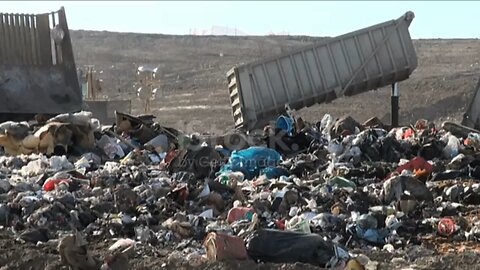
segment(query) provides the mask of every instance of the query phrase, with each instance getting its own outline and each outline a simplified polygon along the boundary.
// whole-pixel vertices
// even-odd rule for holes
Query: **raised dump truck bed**
[[[63,6],[59,11],[45,14],[14,14],[0,13],[0,120],[29,120],[33,114],[40,114],[53,115],[61,113],[80,111],[82,107],[82,98],[81,91],[78,81],[69,32]]]
[[[464,125],[468,127],[476,129],[480,129],[480,79],[479,79],[476,84],[466,112],[465,113],[463,117],[462,125]]]
[[[229,91],[233,116],[236,128],[250,130],[260,128],[285,111],[285,105],[289,105],[293,109],[299,109],[320,103],[327,102],[344,95],[349,96],[388,85],[407,79],[417,66],[417,59],[412,40],[409,33],[408,28],[414,17],[414,13],[409,11],[399,18],[330,39],[289,53],[276,56],[232,68],[227,74]]]

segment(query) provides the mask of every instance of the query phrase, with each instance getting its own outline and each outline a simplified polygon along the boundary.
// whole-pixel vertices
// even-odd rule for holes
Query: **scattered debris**
[[[427,123],[388,130],[363,126],[333,135],[331,127],[341,127],[348,117],[333,121],[328,125],[304,123],[303,130],[309,130],[313,143],[301,153],[286,151],[282,154],[266,146],[261,140],[234,150],[225,145],[210,145],[210,137],[194,136],[169,128],[162,127],[150,117],[138,117],[117,113],[117,125],[101,129],[87,111],[75,114],[57,116],[44,125],[60,120],[71,131],[70,142],[53,131],[53,148],[62,145],[62,153],[36,151],[26,155],[20,152],[11,151],[0,157],[0,222],[21,240],[35,244],[61,239],[58,246],[62,263],[74,268],[128,269],[129,259],[149,250],[171,250],[170,259],[177,262],[190,258],[186,263],[197,266],[208,261],[239,260],[251,259],[271,263],[304,263],[324,267],[360,269],[367,263],[350,251],[380,248],[390,253],[417,246],[427,237],[467,242],[479,239],[479,221],[470,214],[480,206],[480,161],[471,142],[465,140],[480,135],[469,133],[464,139]],[[34,134],[31,127],[11,122],[0,124],[11,141]],[[93,237],[116,240],[102,257],[90,253],[87,240]],[[439,148],[429,160],[418,153],[433,143]],[[73,234],[64,236],[64,232],[73,230]],[[296,130],[292,129],[290,135],[295,136]],[[429,132],[421,132],[428,125]]]

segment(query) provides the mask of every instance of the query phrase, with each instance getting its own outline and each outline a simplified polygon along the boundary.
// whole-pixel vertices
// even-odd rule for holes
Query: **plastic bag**
[[[74,168],[74,167],[68,160],[65,155],[61,156],[52,156],[49,160],[49,169],[53,170],[54,171],[69,170]]]
[[[330,141],[331,136],[330,135],[330,130],[334,123],[334,121],[333,117],[329,114],[325,114],[321,120],[319,129],[324,136],[327,140],[328,141]]]
[[[117,156],[121,158],[125,156],[125,154],[123,150],[119,144],[115,142],[115,139],[111,138],[106,135],[103,135],[97,142],[98,147],[102,149],[109,159],[113,159]]]
[[[443,150],[443,154],[448,158],[452,158],[459,154],[460,142],[458,138],[449,133],[446,135],[445,136],[447,140],[447,144],[444,148]]]
[[[344,151],[345,150],[343,146],[341,141],[337,140],[333,140],[331,141],[330,141],[327,147],[327,151],[328,150],[330,154],[337,156],[342,154]]]
[[[372,228],[366,229],[359,227],[361,226],[356,226],[355,228],[355,232],[357,236],[358,237],[372,243],[385,243],[385,239],[389,234],[389,230],[385,229],[376,229]]]
[[[115,162],[105,162],[104,166],[104,170],[110,175],[115,174],[120,171],[119,165],[118,167],[119,164]]]
[[[293,136],[294,122],[292,118],[287,116],[282,115],[278,117],[276,123],[276,128],[279,129],[284,130],[287,134],[289,136]]]
[[[356,184],[353,182],[343,177],[339,176],[335,176],[328,181],[330,185],[339,187],[340,188],[344,188],[348,187],[352,188],[356,188]]]
[[[323,239],[319,234],[309,234],[285,231],[265,229],[263,230],[258,230],[251,234],[247,239],[247,252],[250,257],[255,260],[264,262],[283,263],[294,263],[299,262],[306,263],[322,267],[334,267],[342,261],[348,260],[350,256],[347,251],[343,248]]]
[[[311,233],[311,229],[310,228],[309,223],[306,219],[299,216],[296,216],[294,217],[286,223],[286,229],[290,231],[292,231],[304,233]]]
[[[99,120],[95,118],[91,118],[93,119],[90,119],[90,127],[91,127],[93,131],[100,132],[101,130],[102,125],[101,124]]]
[[[237,151],[233,151],[227,164],[226,164],[221,168],[221,172],[230,170],[231,171],[239,171],[244,174],[246,179],[251,179],[259,175],[259,171],[264,168],[269,167],[275,166],[281,161],[281,157],[279,153],[272,149],[264,147],[249,147],[249,148]]]
[[[268,179],[273,179],[278,178],[282,176],[289,176],[289,172],[285,169],[280,167],[268,167],[266,168],[265,168],[260,171],[260,175],[264,174]]]
[[[155,150],[158,153],[168,151],[169,145],[168,137],[166,135],[162,134],[160,134],[145,144],[145,146],[152,146]]]
[[[342,220],[338,217],[330,213],[321,213],[312,218],[311,223],[312,223],[314,227],[319,227],[323,230],[325,231],[329,231],[336,227],[337,227],[341,226]]]
[[[21,168],[20,173],[23,176],[33,176],[42,174],[47,168],[47,159],[43,156],[42,155],[40,159],[33,160],[31,161],[26,165]]]
[[[6,193],[11,189],[11,185],[9,181],[2,179],[0,179],[0,194],[2,193]]]

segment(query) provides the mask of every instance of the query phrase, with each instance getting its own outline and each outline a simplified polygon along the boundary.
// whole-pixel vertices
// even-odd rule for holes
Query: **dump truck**
[[[233,118],[236,128],[249,131],[262,128],[280,114],[284,113],[287,107],[296,110],[317,104],[331,101],[342,96],[350,96],[389,85],[396,86],[396,82],[407,79],[417,67],[417,59],[413,44],[408,29],[414,17],[414,12],[408,11],[400,18],[375,25],[307,46],[289,53],[279,55],[233,67],[227,74],[227,80]],[[392,87],[392,106],[397,108],[396,116],[398,119],[398,87]]]
[[[476,83],[470,103],[466,111],[463,116],[462,125],[478,130],[480,130],[480,79]]]
[[[77,76],[71,40],[63,6],[59,11],[41,14],[18,14],[0,13],[0,121],[11,120],[30,120],[35,114],[52,115],[82,110],[82,95]]]

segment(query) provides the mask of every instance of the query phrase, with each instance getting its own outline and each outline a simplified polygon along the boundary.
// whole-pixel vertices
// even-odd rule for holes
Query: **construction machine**
[[[17,121],[30,120],[36,115],[53,116],[59,114],[77,112],[81,110],[87,110],[92,112],[94,117],[105,123],[115,123],[114,111],[118,110],[129,113],[131,109],[131,100],[113,100],[107,97],[101,97],[97,94],[102,88],[92,65],[86,68],[86,77],[78,76],[74,58],[73,50],[66,18],[65,10],[62,6],[58,11],[40,14],[20,14],[0,13],[0,122],[10,120]],[[87,92],[83,96],[81,87],[88,88]]]
[[[0,13],[0,121],[11,120],[30,120],[36,114],[50,115],[79,111],[82,109],[82,97],[77,76],[71,41],[64,8],[62,7],[59,11],[40,14],[20,14]]]
[[[114,99],[105,95],[99,95],[103,92],[102,85],[102,80],[97,76],[103,71],[97,72],[92,64],[85,67],[85,72],[80,72],[82,77],[80,81],[82,82],[82,93],[84,102],[83,109],[92,112],[93,116],[98,119],[103,123],[113,124],[116,120],[115,111],[121,111],[127,113],[131,113],[131,109],[132,105],[130,100],[118,98]]]

